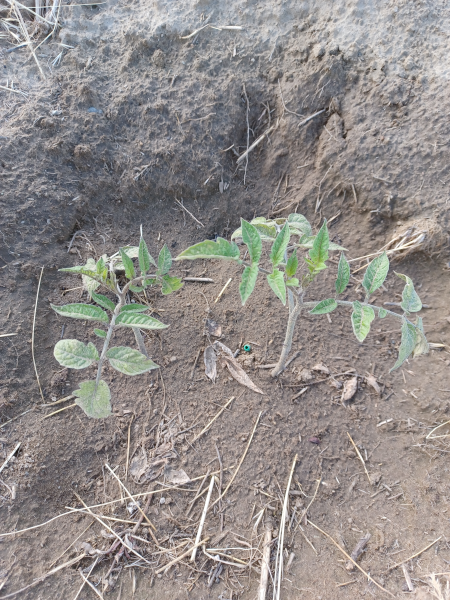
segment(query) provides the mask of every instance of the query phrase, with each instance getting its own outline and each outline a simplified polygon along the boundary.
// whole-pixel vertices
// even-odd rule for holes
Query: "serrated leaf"
[[[168,325],[164,324],[158,320],[152,317],[140,313],[136,314],[135,312],[123,312],[118,315],[116,320],[116,324],[128,327],[137,327],[143,329],[157,329],[155,330],[168,328]]]
[[[262,243],[261,238],[258,231],[255,226],[252,225],[243,219],[241,219],[242,239],[246,245],[248,249],[249,254],[252,265],[257,265],[260,259],[262,250]]]
[[[56,359],[62,366],[73,369],[81,369],[89,367],[93,362],[99,360],[99,355],[95,346],[90,342],[86,345],[80,341],[73,339],[65,339],[57,342],[54,349],[54,355]]]
[[[158,259],[158,271],[157,271],[159,275],[163,275],[167,274],[170,269],[172,265],[172,257],[170,251],[165,243],[159,254]]]
[[[331,299],[326,299],[318,303],[310,312],[310,314],[324,314],[332,312],[336,309],[338,305],[335,299],[329,298]]]
[[[139,267],[142,275],[148,272],[151,264],[157,267],[156,263],[149,253],[147,245],[144,239],[141,237],[140,241],[138,253],[138,257]]]
[[[140,313],[144,312],[149,309],[149,307],[145,305],[132,303],[133,304],[128,304],[123,306],[120,310],[119,314],[121,314],[125,312],[132,313]]]
[[[181,279],[177,277],[171,277],[166,275],[162,277],[162,288],[161,290],[163,295],[167,295],[171,293],[180,289],[184,285]]]
[[[382,319],[386,317],[388,313],[389,312],[385,309],[380,307],[378,310],[378,315],[380,319]]]
[[[426,339],[424,332],[423,326],[423,322],[421,317],[417,318],[416,331],[416,344],[413,351],[413,358],[420,355],[429,353],[429,345]]]
[[[291,278],[286,281],[286,286],[294,287],[298,287],[299,285],[299,279],[297,278]]]
[[[314,240],[313,245],[309,253],[311,261],[315,264],[324,264],[328,259],[329,237],[326,218],[320,230],[316,236]]]
[[[406,275],[395,272],[395,274],[405,282],[405,286],[402,293],[402,300],[401,305],[402,309],[406,312],[419,312],[422,308],[422,303],[417,293],[414,288],[412,280]]]
[[[251,266],[246,266],[243,272],[241,281],[239,289],[242,305],[245,305],[255,286],[258,274],[258,267],[256,264]]]
[[[92,292],[91,297],[95,302],[104,308],[108,310],[114,311],[115,309],[115,305],[110,299],[103,295]]]
[[[370,323],[374,320],[375,316],[374,310],[371,307],[363,305],[360,302],[356,301],[353,304],[353,312],[351,316],[353,330],[358,341],[363,342],[367,336],[370,331]]]
[[[159,368],[159,366],[139,351],[126,347],[113,347],[107,351],[106,355],[112,367],[118,371],[127,375],[136,375],[144,373],[153,369]]]
[[[290,238],[290,233],[288,224],[286,223],[280,231],[271,248],[270,257],[273,267],[277,267],[280,263],[284,261],[285,254]]]
[[[294,213],[289,215],[287,221],[291,229],[294,228],[297,235],[301,234],[310,236],[312,233],[312,229],[310,224],[306,218],[300,214]]]
[[[295,248],[293,252],[287,262],[285,270],[287,277],[291,278],[295,275],[298,267],[298,263],[297,252]]]
[[[108,385],[101,379],[97,387],[95,379],[93,381],[85,381],[80,383],[80,389],[73,391],[73,395],[77,398],[75,401],[77,405],[81,407],[87,416],[94,418],[105,418],[111,415],[111,408],[110,399],[111,395]]]
[[[52,309],[58,314],[62,316],[78,319],[98,321],[103,322],[109,322],[108,315],[100,308],[96,306],[84,304],[69,304],[61,306],[56,306],[51,304]]]
[[[273,272],[267,276],[267,280],[271,288],[277,297],[282,301],[283,305],[287,304],[286,303],[286,287],[283,274],[280,270],[274,268]]]
[[[389,269],[389,260],[385,251],[383,254],[373,260],[368,266],[363,279],[362,284],[368,295],[372,294],[377,289],[384,283]]]
[[[399,367],[407,360],[414,350],[416,346],[416,330],[415,326],[404,319],[401,330],[401,343],[399,349],[398,357],[396,362],[390,371],[391,372]]]
[[[93,330],[95,335],[96,335],[100,338],[106,338],[107,336],[107,332],[96,328]]]
[[[349,282],[350,278],[350,266],[344,254],[342,252],[339,261],[338,268],[337,279],[335,283],[335,288],[337,293],[340,294],[344,292]]]
[[[240,255],[238,246],[234,242],[230,242],[218,236],[217,241],[207,240],[194,245],[188,248],[176,257],[175,261],[187,259],[191,260],[196,259],[225,259],[238,260]]]
[[[135,276],[135,271],[133,263],[131,259],[125,251],[121,248],[119,251],[125,271],[125,275],[127,279],[132,280]]]

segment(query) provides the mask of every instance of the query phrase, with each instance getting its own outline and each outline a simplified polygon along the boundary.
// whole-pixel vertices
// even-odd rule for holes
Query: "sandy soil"
[[[27,97],[0,90],[0,333],[18,334],[0,339],[0,466],[20,441],[20,449],[0,475],[0,534],[33,526],[80,505],[75,493],[91,506],[121,498],[118,482],[104,469],[107,463],[124,480],[127,458],[146,461],[148,478],[141,484],[131,474],[126,482],[132,494],[158,489],[149,511],[159,544],[167,550],[196,535],[204,496],[186,513],[204,474],[218,470],[217,450],[223,463],[225,486],[244,452],[257,417],[263,411],[247,455],[224,500],[223,511],[209,514],[204,530],[215,548],[257,547],[262,541],[263,523],[254,531],[252,518],[264,507],[273,510],[274,540],[280,526],[282,499],[294,456],[299,455],[291,489],[285,560],[295,555],[282,584],[282,598],[349,599],[387,596],[357,571],[347,572],[345,556],[311,525],[294,525],[322,481],[307,516],[350,552],[364,533],[372,534],[360,566],[398,599],[408,590],[402,567],[389,569],[439,539],[431,548],[405,564],[418,598],[429,598],[428,573],[448,573],[449,552],[447,438],[427,441],[426,434],[449,419],[449,193],[448,4],[421,2],[334,2],[332,9],[320,2],[148,2],[62,7],[60,34],[37,51],[45,82],[25,47],[12,52],[11,37],[0,37],[1,83],[28,93]],[[36,314],[35,355],[46,405],[68,395],[80,380],[80,373],[61,371],[52,350],[61,337],[95,341],[88,323],[63,321],[48,306],[86,298],[77,278],[56,271],[137,242],[141,222],[152,255],[166,242],[174,255],[192,243],[218,235],[229,237],[243,216],[304,213],[317,229],[324,217],[331,219],[331,239],[349,249],[349,259],[374,252],[413,223],[429,232],[420,248],[394,267],[412,277],[426,307],[422,312],[428,340],[441,346],[390,375],[400,340],[396,322],[374,321],[371,335],[362,346],[355,340],[346,311],[324,316],[303,315],[296,329],[293,351],[300,354],[277,381],[259,365],[276,361],[283,341],[286,310],[264,285],[242,309],[238,300],[239,274],[232,265],[211,263],[178,264],[175,275],[212,277],[214,284],[188,283],[172,296],[149,295],[154,313],[171,327],[146,337],[147,348],[162,371],[132,378],[104,370],[113,394],[113,417],[100,421],[89,420],[77,407],[43,420],[55,407],[43,407],[31,359],[31,335],[38,280],[44,266]],[[194,571],[187,560],[159,578],[154,571],[163,563],[145,526],[139,529],[137,548],[152,565],[123,556],[109,579],[104,598],[254,599],[260,570],[227,566],[213,577],[217,564],[199,551]],[[83,515],[70,515],[23,534],[0,537],[0,598],[12,593],[89,548],[104,550],[112,545],[105,528]],[[221,324],[224,343],[233,349],[248,341],[254,348],[242,365],[265,396],[246,390],[220,369],[215,386],[205,378],[201,359],[193,371],[194,360],[205,346],[204,325],[207,316]],[[88,556],[16,596],[28,600],[74,598],[94,559]],[[312,368],[323,363],[340,383],[358,374],[358,391],[347,409],[340,402],[340,392]],[[183,469],[194,482],[165,493],[159,482],[169,481],[169,469]],[[397,301],[403,285],[392,272],[376,302]],[[309,300],[332,294],[336,265],[320,278]],[[248,145],[274,125],[274,129],[250,155],[246,170],[235,161]],[[121,502],[98,509],[103,516],[135,521]],[[90,575],[99,590],[112,561],[107,555]],[[191,441],[233,395],[235,399],[200,440]],[[369,482],[346,433],[359,448],[373,481]],[[238,31],[206,27],[186,40],[182,38],[205,25],[243,27]],[[365,382],[371,372],[382,387],[379,395]],[[231,276],[233,281],[219,302],[213,301]],[[120,332],[114,341],[129,344],[133,336]],[[347,298],[359,298],[358,281],[354,281]],[[86,586],[78,599],[99,597]],[[246,550],[232,550],[232,556],[248,561]],[[181,200],[202,226],[180,208],[175,199]],[[301,397],[291,400],[305,383],[312,383]],[[325,111],[302,126],[305,117]],[[62,62],[51,65],[62,50]]]

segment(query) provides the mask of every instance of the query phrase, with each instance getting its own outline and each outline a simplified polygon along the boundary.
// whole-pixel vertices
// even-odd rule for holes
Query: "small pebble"
[[[177,357],[176,356],[172,356],[170,359],[171,364],[172,363],[177,361]]]
[[[314,444],[319,445],[320,443],[320,439],[314,436],[309,438],[309,442]]]
[[[165,504],[166,500],[164,497],[161,497],[160,500],[160,505],[161,505]]]

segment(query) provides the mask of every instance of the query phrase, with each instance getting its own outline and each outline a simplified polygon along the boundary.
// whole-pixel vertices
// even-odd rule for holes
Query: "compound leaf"
[[[125,274],[126,278],[130,280],[134,278],[135,276],[135,271],[133,263],[127,252],[125,252],[125,250],[121,248],[120,250],[120,254],[125,272]]]
[[[250,296],[255,286],[257,278],[258,272],[258,268],[257,264],[250,266],[246,266],[243,272],[241,282],[239,288],[242,304],[244,305]]]
[[[378,315],[380,319],[382,319],[386,317],[388,313],[389,312],[385,309],[380,307],[378,310]]]
[[[374,320],[375,316],[374,310],[371,307],[363,305],[358,301],[354,301],[353,304],[353,312],[351,316],[351,319],[354,333],[359,342],[363,342],[367,336],[370,330],[370,323]]]
[[[56,359],[62,366],[73,369],[81,369],[89,367],[93,362],[99,360],[99,355],[95,346],[90,342],[86,345],[80,341],[73,339],[65,339],[57,342],[54,349],[54,355]]]
[[[339,294],[343,293],[347,286],[349,282],[350,278],[350,266],[344,254],[342,252],[339,260],[337,278],[335,285],[336,292]]]
[[[252,265],[257,265],[260,259],[262,250],[262,243],[260,235],[256,227],[243,219],[241,219],[242,239],[246,245],[248,249],[249,254]]]
[[[312,229],[310,224],[306,218],[300,214],[294,213],[289,215],[287,221],[291,230],[291,233],[298,235],[306,235],[310,236],[312,233]]]
[[[372,294],[377,289],[384,283],[389,269],[389,260],[385,251],[383,254],[373,260],[368,266],[365,273],[362,284],[368,295]]]
[[[402,309],[406,312],[419,312],[422,308],[422,303],[417,293],[414,288],[413,282],[408,276],[395,272],[395,274],[405,282],[405,286],[402,293],[402,300],[401,305]]]
[[[416,346],[416,327],[405,319],[403,322],[401,330],[401,343],[399,349],[398,357],[396,362],[390,371],[391,372],[399,367],[407,360],[414,350]]]
[[[109,321],[108,316],[102,309],[96,306],[84,304],[69,304],[61,306],[56,306],[51,303],[51,308],[59,315],[78,319],[98,321],[107,323]]]
[[[273,267],[277,267],[280,263],[284,261],[285,254],[290,238],[290,233],[289,226],[286,222],[285,224],[279,233],[272,246],[270,254],[270,257]]]
[[[141,237],[140,241],[138,253],[138,257],[139,267],[142,275],[146,274],[149,271],[151,263],[152,265],[157,266],[155,261],[149,253],[147,245],[144,239]]]
[[[320,230],[314,239],[312,247],[309,252],[310,260],[315,264],[321,264],[325,263],[328,258],[329,240],[329,236],[326,219],[324,219],[324,222]]]
[[[95,328],[94,329],[94,334],[100,338],[105,338],[107,337],[107,333],[106,331]]]
[[[145,305],[134,303],[132,304],[128,304],[123,306],[120,310],[120,314],[125,312],[130,313],[141,313],[146,311],[149,307]]]
[[[114,311],[115,307],[115,305],[110,299],[103,295],[92,292],[91,294],[91,298],[98,304],[104,308],[108,310]]]
[[[271,288],[277,297],[282,301],[283,305],[287,304],[286,303],[286,287],[283,274],[280,270],[274,268],[273,272],[267,276],[267,280]]]
[[[168,325],[164,324],[158,320],[152,317],[140,313],[136,314],[135,312],[121,312],[118,316],[116,320],[116,324],[128,327],[137,327],[143,329],[164,329],[168,327]]]
[[[285,270],[287,277],[293,277],[296,273],[298,267],[298,263],[297,252],[295,248],[293,252],[287,262]]]
[[[163,295],[167,295],[179,289],[184,285],[181,279],[177,277],[171,277],[168,275],[164,275],[162,278],[162,288],[161,290]]]
[[[238,246],[234,242],[230,242],[218,236],[217,241],[207,240],[194,245],[188,248],[178,255],[175,260],[180,260],[187,259],[191,260],[200,258],[201,259],[225,259],[238,260],[240,255]]]
[[[170,269],[172,265],[172,257],[170,251],[165,243],[159,254],[158,259],[158,274],[163,275],[167,274]]]
[[[338,305],[335,299],[329,298],[331,299],[326,299],[318,303],[310,312],[310,314],[324,314],[332,312],[336,309]]]
[[[112,367],[118,371],[127,375],[137,375],[160,367],[155,363],[137,350],[126,347],[113,347],[107,351],[106,355]]]
[[[111,408],[110,399],[111,395],[108,385],[102,380],[100,380],[97,386],[94,379],[93,381],[85,381],[80,383],[80,389],[73,391],[73,395],[77,398],[75,401],[77,405],[81,407],[87,416],[94,418],[105,418],[111,415]]]

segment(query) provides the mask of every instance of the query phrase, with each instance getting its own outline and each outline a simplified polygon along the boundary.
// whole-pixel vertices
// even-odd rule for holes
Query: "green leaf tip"
[[[174,260],[214,259],[219,259],[238,260],[240,255],[238,246],[233,242],[229,242],[223,238],[218,237],[217,241],[207,240],[194,245],[181,252]]]
[[[389,269],[389,260],[385,251],[380,256],[375,258],[368,266],[364,275],[362,284],[368,295],[370,295],[380,287],[382,286],[387,276]]]

